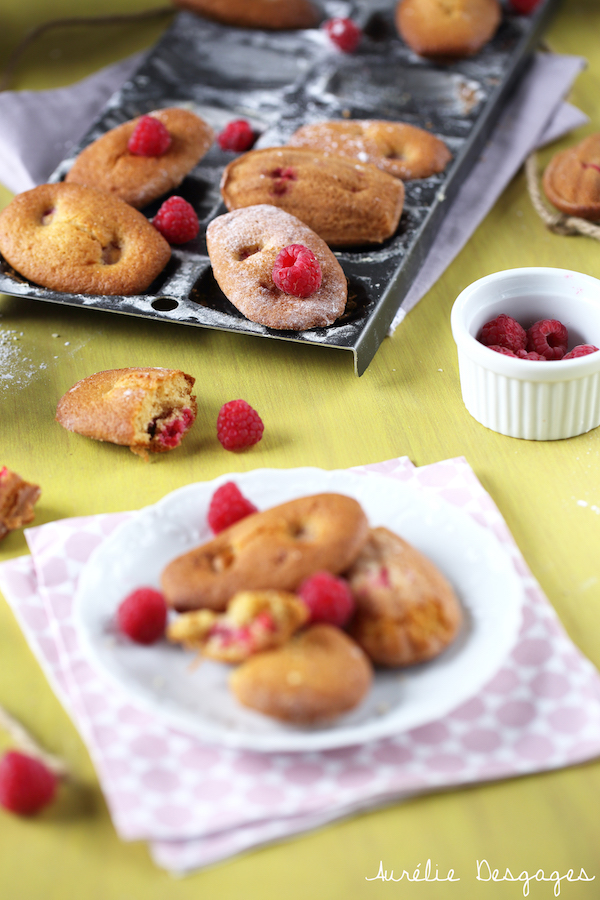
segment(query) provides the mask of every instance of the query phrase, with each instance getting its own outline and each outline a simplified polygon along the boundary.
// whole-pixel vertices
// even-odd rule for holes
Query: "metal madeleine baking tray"
[[[375,354],[433,241],[447,208],[486,141],[509,94],[523,72],[557,0],[542,0],[533,16],[521,17],[504,10],[503,21],[495,37],[476,57],[444,65],[421,59],[400,41],[393,20],[395,0],[357,0],[343,4],[326,2],[322,5],[324,18],[342,12],[359,22],[365,34],[357,53],[345,54],[331,47],[323,31],[271,32],[225,27],[187,12],[180,12],[133,76],[113,96],[82,142],[59,167],[50,180],[62,179],[80,150],[110,128],[152,109],[180,104],[198,113],[218,132],[232,118],[247,118],[260,134],[256,148],[283,144],[301,124],[324,119],[379,118],[405,121],[431,130],[446,142],[454,157],[444,173],[406,184],[405,204],[398,230],[384,245],[336,253],[349,282],[349,299],[344,315],[331,326],[299,332],[274,330],[246,320],[225,298],[214,279],[206,249],[205,228],[212,219],[226,211],[218,189],[223,168],[235,156],[215,144],[175,192],[194,204],[202,224],[198,239],[174,249],[167,267],[144,294],[137,296],[94,296],[54,292],[27,282],[0,257],[0,293],[170,322],[348,350],[353,353],[355,374],[362,375]],[[142,210],[151,218],[165,197]]]

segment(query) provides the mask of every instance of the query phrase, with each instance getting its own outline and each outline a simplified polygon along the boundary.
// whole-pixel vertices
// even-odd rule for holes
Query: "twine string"
[[[569,216],[559,212],[550,210],[543,198],[538,176],[537,156],[535,152],[527,158],[525,166],[526,180],[528,191],[533,207],[550,232],[564,236],[570,236],[581,234],[600,240],[600,226],[580,217]]]

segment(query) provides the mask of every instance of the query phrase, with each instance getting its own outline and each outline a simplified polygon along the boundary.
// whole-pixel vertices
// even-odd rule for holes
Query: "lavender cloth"
[[[0,182],[13,193],[20,193],[45,182],[74,145],[82,139],[111,96],[141,64],[144,54],[136,54],[93,75],[71,86],[52,90],[4,92],[0,94]]]
[[[392,334],[406,314],[435,283],[469,239],[533,149],[558,138],[588,122],[587,117],[564,100],[573,82],[585,65],[585,59],[539,52],[504,112],[485,150],[450,207],[436,238],[434,250],[429,254],[389,329]],[[69,151],[84,135],[107,102],[141,63],[144,54],[138,54],[105,69],[72,86],[48,91],[6,92],[0,95],[0,182],[13,192],[18,193],[45,182]]]

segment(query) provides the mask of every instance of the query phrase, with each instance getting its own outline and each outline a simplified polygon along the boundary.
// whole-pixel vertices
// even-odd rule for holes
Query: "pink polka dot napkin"
[[[195,870],[253,848],[312,829],[351,814],[422,792],[564,767],[600,755],[600,675],[566,635],[555,613],[525,563],[499,512],[462,457],[419,468],[403,458],[360,468],[411,484],[415,489],[433,493],[467,512],[502,543],[524,585],[526,597],[520,637],[507,659],[485,688],[440,720],[388,738],[344,749],[295,753],[261,753],[209,744],[170,727],[134,703],[93,669],[85,658],[72,616],[72,602],[78,578],[93,549],[129,515],[103,515],[58,521],[26,531],[31,554],[0,565],[0,586],[44,672],[78,728],[92,756],[117,831],[123,840],[147,840],[155,863],[175,873]]]

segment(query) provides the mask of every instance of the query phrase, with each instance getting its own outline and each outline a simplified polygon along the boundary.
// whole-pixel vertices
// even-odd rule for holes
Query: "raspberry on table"
[[[163,595],[157,590],[147,587],[142,587],[131,592],[120,604],[117,611],[117,622],[121,631],[133,641],[140,644],[147,645],[154,643],[162,637],[165,631],[167,616],[167,607]]]
[[[142,115],[138,121],[128,141],[128,151],[134,155],[149,157],[157,157],[163,155],[171,145],[171,137],[165,125],[158,119],[149,115]]]
[[[243,450],[259,442],[263,436],[264,425],[258,413],[243,399],[230,401],[222,406],[217,419],[217,435],[220,442],[225,449],[233,451]]]
[[[163,203],[151,222],[170,244],[182,244],[194,239],[197,235],[199,230],[199,220],[193,207],[180,196],[172,196]]]
[[[33,815],[49,804],[54,798],[58,785],[58,777],[41,761],[27,754],[17,751],[7,751],[0,761],[0,806],[19,815]]]
[[[279,252],[275,260],[272,276],[275,284],[282,291],[297,297],[306,298],[320,288],[322,281],[322,273],[318,259],[311,250],[300,244],[293,244],[286,247]]]
[[[233,482],[227,482],[219,487],[214,493],[210,501],[207,518],[208,523],[214,534],[218,533],[251,514],[259,510],[251,501],[244,497],[237,485]]]
[[[324,28],[329,38],[333,44],[345,53],[351,53],[356,50],[360,42],[362,36],[362,32],[360,28],[352,19],[341,17],[336,17],[329,20],[324,24]]]
[[[491,345],[504,347],[516,353],[519,349],[525,349],[527,340],[527,336],[524,328],[512,317],[503,313],[484,324],[480,332],[479,341],[487,346]]]
[[[527,338],[526,351],[535,352],[543,356],[548,360],[555,360],[562,359],[567,352],[568,334],[566,327],[559,321],[554,319],[545,319],[535,322],[527,331]]]
[[[305,580],[297,590],[298,595],[306,604],[310,611],[310,622],[325,622],[340,627],[346,624],[355,608],[355,602],[349,586],[343,579],[335,576],[326,571],[322,571],[314,574]]]
[[[241,152],[248,150],[254,143],[256,136],[249,122],[242,119],[229,122],[216,138],[222,150]]]
[[[562,357],[563,360],[573,359],[588,355],[599,350],[599,348],[590,344],[581,344],[576,346]]]

